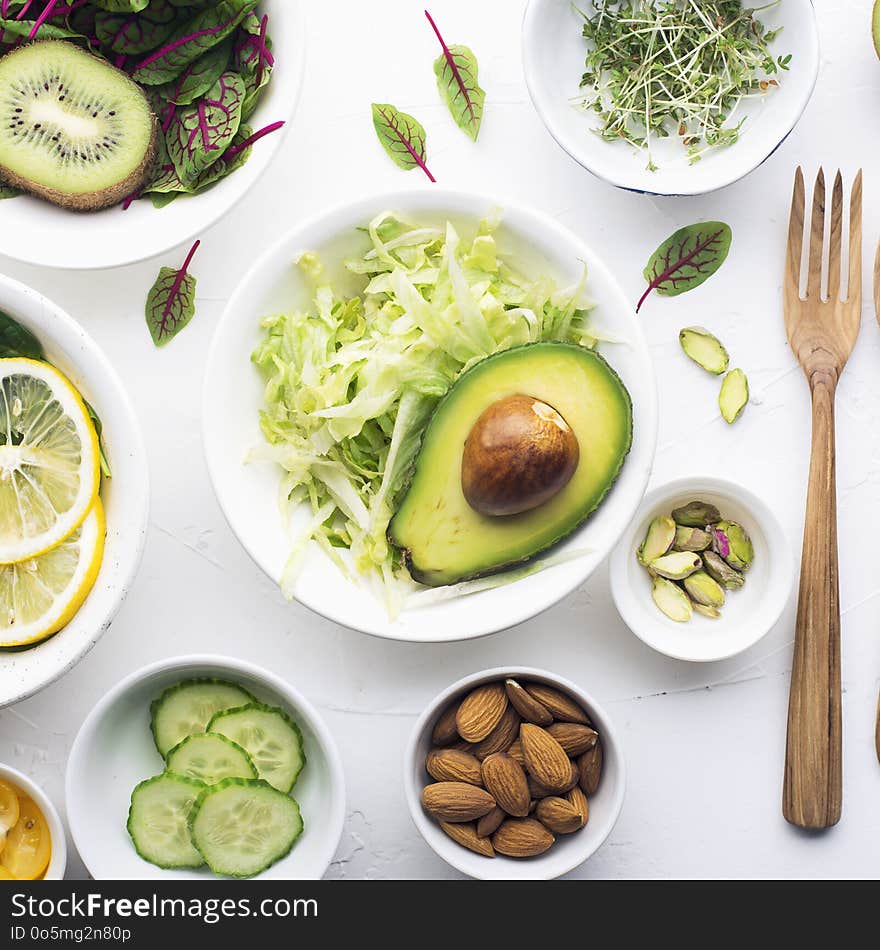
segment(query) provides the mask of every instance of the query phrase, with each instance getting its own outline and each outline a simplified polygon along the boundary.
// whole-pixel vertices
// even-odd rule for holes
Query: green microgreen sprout
[[[692,165],[709,151],[736,143],[747,117],[736,115],[744,101],[761,97],[779,85],[779,74],[789,69],[791,55],[774,56],[769,47],[782,29],[767,30],[755,15],[778,5],[779,0],[756,8],[745,8],[739,0],[593,0],[591,14],[579,10],[588,47],[581,89],[588,90],[571,101],[598,116],[601,124],[595,131],[607,141],[623,140],[648,153],[648,169],[656,170],[653,151],[656,140],[678,135]]]

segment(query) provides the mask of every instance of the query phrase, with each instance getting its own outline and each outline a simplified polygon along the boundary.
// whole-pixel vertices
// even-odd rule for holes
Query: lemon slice
[[[0,648],[18,647],[33,644],[45,639],[62,629],[78,611],[96,581],[103,557],[105,533],[105,518],[101,501],[98,497],[84,522],[71,536],[43,554],[17,563],[0,566]]]
[[[37,556],[67,538],[84,520],[98,494],[100,479],[99,440],[80,395],[64,376],[48,364],[22,358],[0,359],[0,564],[13,563]]]

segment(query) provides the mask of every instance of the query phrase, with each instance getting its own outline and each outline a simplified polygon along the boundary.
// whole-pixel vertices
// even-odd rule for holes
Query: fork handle
[[[839,821],[842,807],[840,627],[837,536],[834,411],[836,375],[817,372],[811,379],[812,407],[812,444],[789,707],[783,799],[783,814],[787,821],[804,828],[817,829],[831,827]]]

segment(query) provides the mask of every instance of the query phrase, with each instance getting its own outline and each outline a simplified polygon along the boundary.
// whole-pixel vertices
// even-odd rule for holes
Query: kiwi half
[[[95,211],[115,204],[142,188],[149,178],[157,152],[159,125],[141,88],[122,71],[82,49],[64,41],[47,40],[24,45],[0,58],[0,179],[62,207],[80,211]]]

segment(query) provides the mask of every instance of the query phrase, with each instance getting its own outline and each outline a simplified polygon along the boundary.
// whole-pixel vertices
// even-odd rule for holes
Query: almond
[[[536,818],[550,831],[559,834],[569,834],[579,830],[583,826],[581,816],[575,807],[565,798],[551,796],[542,800],[538,804],[535,814]]]
[[[449,748],[447,749],[434,749],[429,752],[426,758],[426,769],[433,779],[439,782],[449,781],[458,782],[464,782],[472,785],[483,786],[480,763],[473,754]]]
[[[596,793],[600,780],[603,763],[603,752],[601,743],[597,743],[594,747],[581,755],[578,760],[579,776],[579,786],[588,797]]]
[[[544,728],[524,722],[520,729],[520,736],[527,769],[534,778],[553,793],[566,790],[571,787],[572,764],[562,747]]]
[[[483,782],[487,790],[494,798],[498,806],[510,815],[516,817],[525,817],[528,813],[530,797],[527,779],[522,767],[511,757],[503,753],[496,753],[486,758],[482,764]]]
[[[547,727],[547,732],[557,740],[569,757],[576,757],[592,748],[598,742],[598,733],[589,726],[567,722],[555,722]]]
[[[422,804],[426,811],[437,820],[449,822],[466,822],[478,819],[493,809],[497,804],[490,794],[483,789],[466,783],[446,781],[428,785],[422,790]]]
[[[440,822],[441,829],[451,838],[461,845],[478,854],[491,858],[495,858],[495,851],[488,837],[479,837],[473,823],[458,823]]]
[[[572,806],[577,811],[581,818],[581,827],[587,824],[589,817],[589,804],[586,796],[579,786],[574,786],[564,797]]]
[[[524,686],[530,696],[548,709],[556,721],[571,722],[591,726],[592,724],[584,709],[566,694],[559,690],[541,683],[528,683]]]
[[[538,800],[556,795],[561,795],[567,792],[578,784],[579,778],[579,772],[575,763],[572,763],[571,772],[571,776],[565,787],[560,789],[551,789],[538,781],[530,774],[528,774],[528,785],[530,794],[533,798]]]
[[[476,825],[476,833],[479,838],[487,838],[491,836],[508,816],[503,809],[497,807],[479,819]]]
[[[539,855],[549,849],[555,843],[555,838],[542,823],[532,818],[507,818],[492,837],[492,844],[497,852],[512,857],[531,857]]]
[[[497,725],[487,737],[472,747],[472,753],[481,761],[494,753],[506,751],[517,738],[521,721],[520,717],[512,707],[508,706]]]
[[[447,746],[460,739],[456,726],[456,715],[458,707],[458,703],[456,702],[447,707],[435,723],[432,734],[432,744],[438,746]]]
[[[525,758],[523,754],[521,741],[517,738],[505,751],[512,757],[525,769]]]
[[[478,742],[486,738],[499,723],[508,705],[507,696],[502,685],[496,681],[478,687],[465,697],[456,713],[456,725],[459,736],[469,742]]]
[[[505,688],[509,701],[519,714],[523,720],[542,726],[549,726],[553,721],[553,717],[548,709],[534,698],[514,679],[506,679]]]

